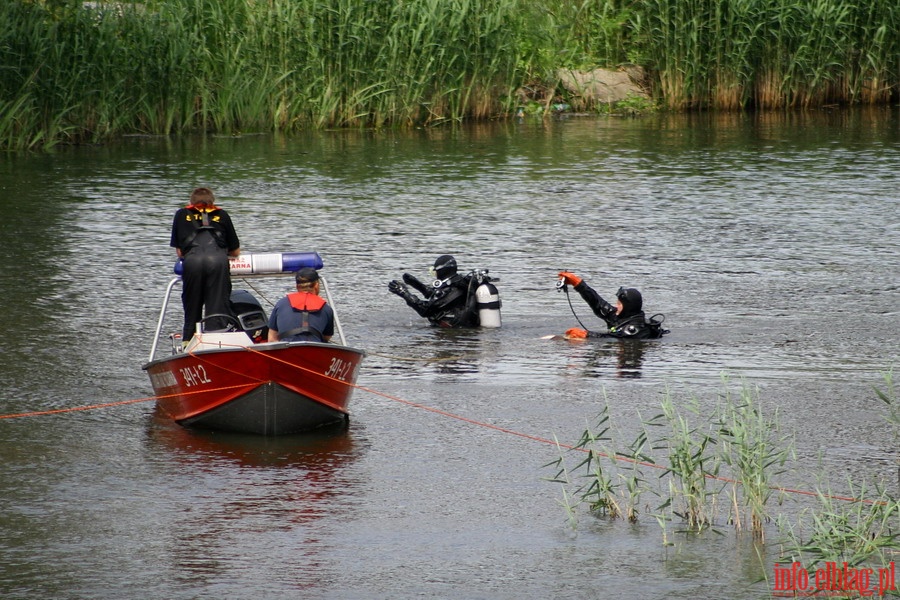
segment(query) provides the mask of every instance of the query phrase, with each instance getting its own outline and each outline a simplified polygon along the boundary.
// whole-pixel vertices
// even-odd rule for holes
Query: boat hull
[[[364,352],[348,347],[316,342],[282,342],[232,348],[210,349],[176,355],[147,363],[143,368],[148,372],[160,409],[177,423],[187,427],[264,435],[286,435],[346,423],[349,417],[348,407]]]

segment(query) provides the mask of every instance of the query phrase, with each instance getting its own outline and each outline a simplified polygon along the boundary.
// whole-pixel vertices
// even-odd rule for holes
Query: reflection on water
[[[215,465],[246,467],[297,468],[323,470],[323,475],[334,474],[346,462],[354,459],[355,455],[352,432],[344,425],[306,434],[273,437],[215,432],[191,429],[176,425],[157,408],[154,412],[154,419],[148,431],[148,440],[162,444],[187,467],[203,469]]]
[[[407,337],[399,339],[381,352],[372,352],[366,366],[375,375],[389,375],[393,377],[414,378],[430,373],[445,376],[441,380],[460,382],[470,380],[468,376],[484,373],[493,360],[500,360],[501,346],[501,336],[494,331],[477,329],[452,329],[432,328],[424,324],[408,332]]]
[[[196,185],[209,185],[233,217],[245,251],[318,250],[350,344],[368,351],[358,383],[384,395],[355,391],[349,430],[320,438],[246,439],[189,431],[155,418],[151,403],[1,422],[0,592],[6,597],[117,598],[141,592],[159,598],[239,597],[326,598],[597,596],[597,589],[645,597],[701,598],[712,584],[718,597],[758,598],[753,549],[727,535],[719,545],[702,537],[666,554],[656,522],[587,526],[571,537],[554,487],[541,479],[557,450],[391,400],[398,398],[508,429],[573,443],[606,404],[627,439],[670,389],[677,402],[693,397],[712,415],[724,372],[746,378],[795,439],[799,464],[786,483],[813,485],[823,464],[843,487],[847,474],[870,475],[896,490],[896,442],[872,388],[897,360],[899,239],[895,207],[900,183],[900,119],[895,109],[743,115],[660,115],[644,119],[552,119],[401,132],[323,132],[289,136],[131,138],[107,147],[63,148],[51,156],[0,157],[0,296],[6,334],[0,343],[0,381],[6,414],[147,397],[150,385],[141,369],[174,258],[168,239],[172,215]],[[489,331],[433,330],[386,289],[397,273],[418,271],[444,252],[498,277],[504,327]],[[554,286],[557,271],[574,270],[607,298],[621,285],[641,289],[648,314],[664,313],[670,335],[642,343],[547,339],[579,324]],[[601,325],[585,306],[574,309],[589,330]],[[288,290],[266,291],[271,302]]]
[[[627,379],[636,379],[641,377],[641,370],[644,359],[644,354],[660,342],[651,342],[636,340],[610,340],[596,341],[588,340],[584,342],[590,345],[590,352],[585,358],[583,375],[594,377],[609,377],[612,373],[615,377]]]
[[[346,470],[362,455],[351,431],[340,428],[294,436],[266,437],[191,430],[177,426],[157,411],[147,429],[147,452],[164,458],[170,478],[183,481],[186,487],[172,498],[165,515],[157,521],[165,544],[161,551],[186,589],[216,585],[217,581],[258,577],[269,572],[297,591],[314,589],[331,570],[327,558],[326,521],[336,513],[347,519],[352,508],[347,501],[359,484]],[[277,552],[285,572],[279,572],[271,562],[271,552]]]

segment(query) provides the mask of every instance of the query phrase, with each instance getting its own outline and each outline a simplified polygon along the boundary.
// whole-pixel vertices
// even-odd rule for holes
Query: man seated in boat
[[[422,317],[427,318],[432,325],[445,328],[468,327],[500,327],[500,303],[497,289],[491,284],[492,278],[488,277],[486,270],[477,270],[461,276],[457,271],[457,262],[452,255],[442,255],[436,259],[430,272],[436,279],[429,287],[409,273],[403,273],[403,283],[396,280],[391,281],[388,286],[389,291],[399,296]],[[424,299],[418,297],[409,291],[407,286],[411,286],[423,295]]]
[[[332,309],[319,294],[320,287],[319,276],[315,268],[305,267],[297,271],[295,277],[297,291],[289,294],[277,302],[271,313],[268,323],[268,341],[305,341],[328,342],[334,334],[334,314]]]
[[[669,331],[662,328],[662,319],[656,319],[662,315],[655,315],[648,320],[642,309],[642,295],[637,289],[620,287],[616,294],[617,302],[613,305],[605,300],[580,277],[572,272],[558,272],[559,286],[572,285],[597,316],[604,320],[607,326],[607,331],[601,332],[588,331],[584,329],[573,328],[566,331],[566,338],[602,337],[626,339],[653,339],[661,337]]]

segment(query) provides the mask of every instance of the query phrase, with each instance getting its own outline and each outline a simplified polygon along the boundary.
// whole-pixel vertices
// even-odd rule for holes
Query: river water
[[[897,497],[897,438],[874,391],[897,361],[900,296],[900,115],[896,108],[762,116],[662,116],[634,119],[576,117],[403,132],[324,132],[287,138],[264,135],[167,139],[136,136],[111,145],[0,159],[2,339],[0,346],[0,499],[0,592],[3,598],[538,598],[765,598],[782,532],[770,522],[765,547],[728,525],[728,508],[718,508],[717,534],[684,535],[676,517],[664,530],[653,516],[663,499],[645,492],[637,524],[591,516],[582,505],[572,528],[551,466],[561,452],[546,440],[574,444],[608,406],[614,450],[626,447],[667,397],[705,430],[724,390],[751,389],[796,450],[777,484],[793,489],[849,492],[848,477],[882,483]],[[197,184],[212,187],[235,221],[245,252],[318,250],[349,343],[367,351],[347,431],[273,439],[204,434],[182,429],[157,415],[144,371],[159,305],[175,258],[168,244],[171,216]],[[425,279],[432,260],[442,253],[453,253],[463,269],[490,268],[504,301],[502,329],[458,332],[431,329],[386,288],[405,271]],[[623,284],[641,289],[648,314],[664,313],[670,335],[634,349],[609,341],[576,342],[545,338],[582,323],[593,329],[601,325],[584,303],[554,289],[560,269],[575,271],[608,298]],[[771,512],[793,518],[816,503],[789,492]],[[661,471],[645,469],[647,487],[657,489]]]

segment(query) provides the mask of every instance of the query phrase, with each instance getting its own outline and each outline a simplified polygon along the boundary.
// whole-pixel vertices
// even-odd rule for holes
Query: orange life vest
[[[326,302],[324,298],[316,294],[307,292],[296,292],[287,295],[293,309],[300,311],[308,311],[315,312],[322,309]]]

